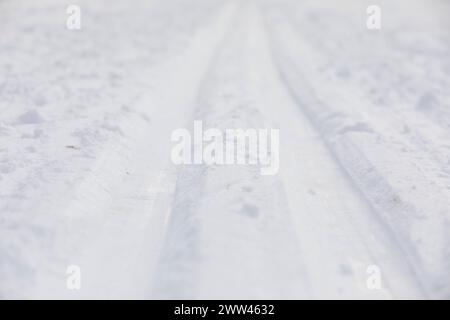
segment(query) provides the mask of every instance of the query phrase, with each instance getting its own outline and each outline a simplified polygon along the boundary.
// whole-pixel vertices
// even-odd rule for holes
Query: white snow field
[[[370,30],[366,27],[368,0],[327,1],[323,0],[160,0],[148,1],[76,0],[81,10],[81,30],[69,30],[66,26],[68,2],[53,0],[0,0],[0,298],[5,299],[133,299],[405,299],[450,299],[450,0],[376,0],[381,10],[381,30]],[[197,119],[207,128],[272,128],[280,130],[279,173],[261,176],[258,165],[175,165],[171,159],[171,133],[178,128],[191,128]],[[68,266],[79,266],[81,288],[68,287]]]

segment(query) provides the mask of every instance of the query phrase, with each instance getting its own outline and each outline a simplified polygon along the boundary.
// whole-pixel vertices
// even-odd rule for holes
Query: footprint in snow
[[[259,208],[256,206],[248,204],[244,204],[241,209],[240,213],[249,217],[254,218],[258,217],[259,213]]]
[[[17,125],[24,124],[37,124],[45,122],[47,120],[36,110],[31,110],[29,111],[28,111],[18,117],[15,124],[19,124]]]

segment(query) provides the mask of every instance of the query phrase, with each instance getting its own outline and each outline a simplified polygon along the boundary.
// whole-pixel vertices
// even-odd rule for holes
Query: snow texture
[[[442,0],[376,1],[381,10],[381,30],[366,29],[368,1],[282,0],[164,0],[144,1],[78,0],[82,15],[81,30],[66,29],[67,2],[54,0],[3,0],[0,9],[0,298],[214,299],[218,298],[287,299],[339,298],[388,299],[450,298],[450,1]],[[280,130],[280,169],[277,175],[262,176],[257,165],[174,165],[171,160],[171,133],[178,128],[192,128],[193,121],[202,121],[207,128],[275,128]],[[66,285],[68,265],[81,267],[81,290],[69,290]],[[367,285],[371,265],[380,269],[381,287],[375,290]]]

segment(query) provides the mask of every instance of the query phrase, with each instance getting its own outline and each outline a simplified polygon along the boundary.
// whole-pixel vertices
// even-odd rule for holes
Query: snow
[[[0,298],[95,298],[182,299],[249,298],[256,299],[339,298],[391,299],[450,298],[450,47],[448,14],[450,3],[444,0],[380,1],[382,24],[381,30],[366,29],[368,1],[223,0],[77,1],[82,13],[81,30],[66,29],[66,3],[54,0],[8,0],[0,2],[0,162]],[[261,176],[259,165],[173,164],[171,134],[179,128],[191,129],[195,121],[202,121],[204,129],[279,129],[279,173]],[[66,269],[72,265],[81,267],[81,290],[68,290]],[[381,288],[369,288],[367,283],[372,271],[380,269]]]

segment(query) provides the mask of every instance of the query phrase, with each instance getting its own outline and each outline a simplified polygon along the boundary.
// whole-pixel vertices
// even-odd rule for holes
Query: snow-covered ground
[[[77,0],[82,14],[81,30],[66,29],[68,2],[55,0],[2,0],[0,10],[0,298],[194,298],[274,298],[352,298],[385,299],[450,298],[450,2],[446,0],[377,0],[381,12],[381,30],[366,29],[367,8],[373,1],[359,0],[331,1],[319,0],[152,0]],[[192,129],[194,120],[209,128],[272,128],[280,130],[279,173],[265,176],[256,165],[175,165],[171,159],[171,134],[178,128]],[[81,288],[74,291],[67,287],[67,267],[80,266]],[[370,286],[375,275],[382,286]]]

